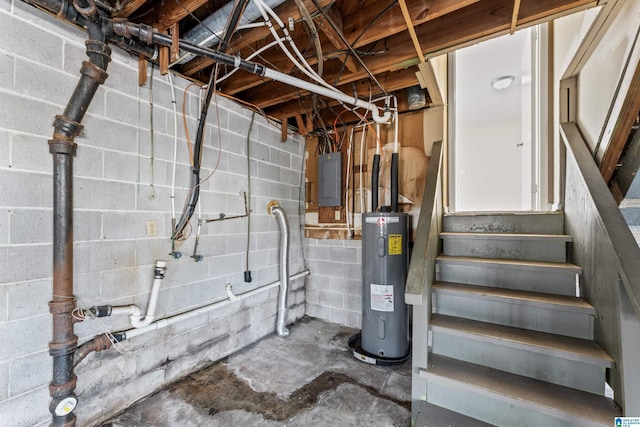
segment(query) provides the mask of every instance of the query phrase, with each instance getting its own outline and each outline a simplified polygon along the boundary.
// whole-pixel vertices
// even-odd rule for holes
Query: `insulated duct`
[[[206,18],[198,25],[184,35],[182,39],[199,46],[210,47],[219,42],[229,16],[233,8],[233,1],[231,1]],[[251,23],[262,16],[260,10],[254,1],[250,1],[245,10],[239,24],[241,26]],[[264,3],[272,9],[283,3],[285,0],[264,0]],[[191,60],[195,55],[186,52],[176,63],[183,64]]]
[[[268,206],[269,215],[275,215],[278,220],[281,231],[280,236],[280,289],[278,301],[278,306],[276,332],[281,337],[287,337],[290,331],[286,328],[287,318],[287,298],[289,279],[289,226],[285,210],[275,201],[271,201]]]

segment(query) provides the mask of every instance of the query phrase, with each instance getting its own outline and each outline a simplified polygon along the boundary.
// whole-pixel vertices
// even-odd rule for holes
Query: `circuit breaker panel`
[[[322,207],[337,206],[341,206],[342,170],[341,152],[333,152],[331,153],[323,154],[318,157],[318,206]]]

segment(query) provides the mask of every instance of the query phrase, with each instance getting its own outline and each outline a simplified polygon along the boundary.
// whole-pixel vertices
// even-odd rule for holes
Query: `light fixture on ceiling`
[[[509,76],[502,76],[495,79],[491,81],[491,86],[497,90],[503,90],[509,87],[513,82],[515,80],[515,76],[511,75],[507,75]]]

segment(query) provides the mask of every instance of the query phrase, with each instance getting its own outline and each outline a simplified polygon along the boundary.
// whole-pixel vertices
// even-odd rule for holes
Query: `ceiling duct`
[[[406,88],[405,91],[407,97],[408,109],[411,110],[417,110],[422,108],[426,106],[426,96],[423,89],[418,85]]]
[[[182,39],[202,47],[210,47],[219,42],[221,36],[223,32],[228,18],[234,6],[233,1],[231,1],[206,18],[199,24],[184,35]],[[245,10],[240,21],[239,26],[248,25],[262,16],[260,10],[257,6],[254,1],[250,1]],[[262,0],[272,9],[283,3],[285,0]],[[176,63],[183,64],[191,60],[195,55],[186,52]]]

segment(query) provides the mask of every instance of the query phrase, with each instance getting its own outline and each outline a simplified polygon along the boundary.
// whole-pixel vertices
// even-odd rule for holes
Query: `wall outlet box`
[[[146,232],[147,236],[156,236],[157,234],[157,221],[155,220],[150,220],[146,222]]]
[[[341,212],[340,210],[336,210],[334,213],[335,217],[335,220],[338,221],[341,219]]]

